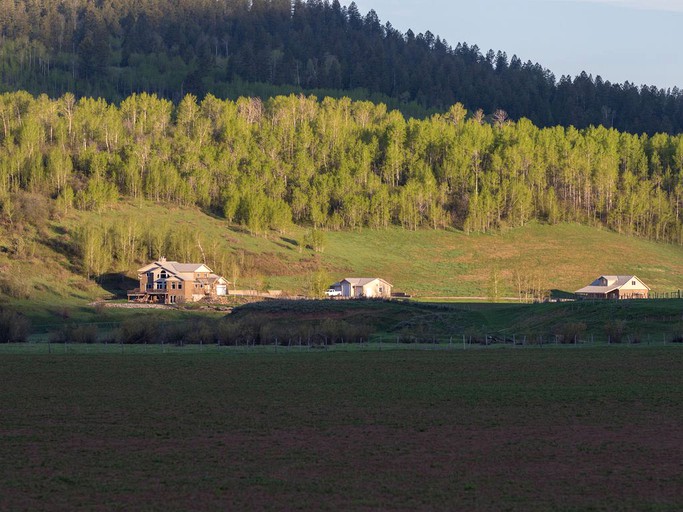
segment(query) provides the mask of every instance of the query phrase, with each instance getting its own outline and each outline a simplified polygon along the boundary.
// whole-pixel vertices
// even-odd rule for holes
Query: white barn
[[[603,275],[598,278],[589,285],[578,290],[574,293],[580,298],[595,299],[629,299],[648,298],[650,288],[634,275]]]
[[[342,297],[351,298],[387,298],[391,297],[392,285],[383,279],[374,277],[376,278],[346,278],[340,281]]]

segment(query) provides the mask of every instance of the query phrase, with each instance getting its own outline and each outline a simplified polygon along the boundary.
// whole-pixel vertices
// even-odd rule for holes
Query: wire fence
[[[648,335],[638,339],[629,337],[615,341],[607,337],[587,336],[570,340],[562,340],[558,335],[516,336],[502,338],[493,335],[480,338],[465,335],[455,336],[438,336],[415,338],[384,335],[374,335],[365,340],[351,343],[341,342],[328,343],[323,340],[314,342],[310,340],[281,340],[271,343],[261,343],[255,342],[239,344],[204,343],[193,344],[175,343],[145,343],[133,344],[105,342],[85,343],[38,341],[19,343],[0,344],[0,354],[128,354],[132,355],[153,354],[239,354],[276,353],[353,352],[398,350],[417,351],[451,351],[486,350],[501,348],[508,348],[516,350],[554,348],[574,349],[584,347],[633,347],[656,346],[683,347],[683,336],[673,336],[665,334],[658,335]]]

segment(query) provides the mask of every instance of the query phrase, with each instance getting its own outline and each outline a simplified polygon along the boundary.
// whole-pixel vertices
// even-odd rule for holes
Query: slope
[[[547,225],[536,223],[491,234],[466,234],[453,230],[407,230],[392,228],[383,230],[329,231],[322,233],[321,251],[313,251],[305,241],[311,231],[295,226],[283,234],[272,232],[256,237],[239,227],[191,208],[175,208],[120,202],[115,208],[98,214],[91,212],[73,212],[63,219],[49,223],[41,234],[25,235],[24,250],[18,254],[11,246],[11,237],[4,233],[0,255],[0,279],[3,303],[12,305],[42,319],[67,315],[89,314],[85,304],[97,298],[121,297],[126,289],[135,285],[136,268],[153,257],[154,248],[140,234],[140,248],[128,268],[109,268],[96,278],[87,279],[78,240],[79,233],[91,226],[129,226],[142,221],[156,233],[182,232],[194,234],[182,249],[192,259],[204,259],[216,270],[226,275],[236,288],[280,289],[290,294],[311,294],[316,288],[316,281],[325,285],[347,276],[380,276],[391,282],[395,288],[419,299],[439,297],[482,297],[494,300],[509,297],[533,298],[550,290],[574,291],[601,274],[636,274],[658,294],[683,289],[683,252],[679,246],[651,242],[577,224]],[[168,252],[166,256],[182,259],[182,252]],[[180,251],[167,244],[166,249]]]

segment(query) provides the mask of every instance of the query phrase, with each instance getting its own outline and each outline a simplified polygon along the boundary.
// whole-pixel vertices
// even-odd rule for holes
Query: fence
[[[514,336],[489,335],[475,338],[467,335],[451,336],[424,336],[419,338],[383,335],[374,335],[360,342],[348,343],[344,342],[328,343],[324,340],[316,341],[300,339],[279,340],[269,343],[261,343],[253,342],[240,344],[200,343],[194,344],[174,343],[148,343],[128,344],[105,341],[96,343],[83,343],[39,341],[11,344],[0,344],[0,353],[46,354],[161,354],[184,353],[188,354],[293,353],[335,351],[333,352],[352,352],[398,350],[429,351],[460,351],[505,348],[519,350],[528,349],[624,346],[683,346],[683,334],[665,333],[657,335],[647,335],[638,339],[628,336],[618,342],[606,337],[588,336],[571,340],[563,340],[558,335]]]
[[[680,290],[669,292],[655,292],[651,291],[649,294],[649,299],[679,299],[683,298],[683,292]]]

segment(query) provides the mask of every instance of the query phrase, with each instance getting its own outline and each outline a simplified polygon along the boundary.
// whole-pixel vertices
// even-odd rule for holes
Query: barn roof
[[[342,280],[347,282],[353,286],[364,286],[376,280],[384,281],[386,284],[390,284],[386,280],[375,277],[370,278],[346,278]]]
[[[599,277],[589,285],[578,290],[574,293],[580,294],[601,293],[608,293],[621,288],[632,280],[637,280],[644,288],[649,289],[643,282],[634,275],[603,275]]]

